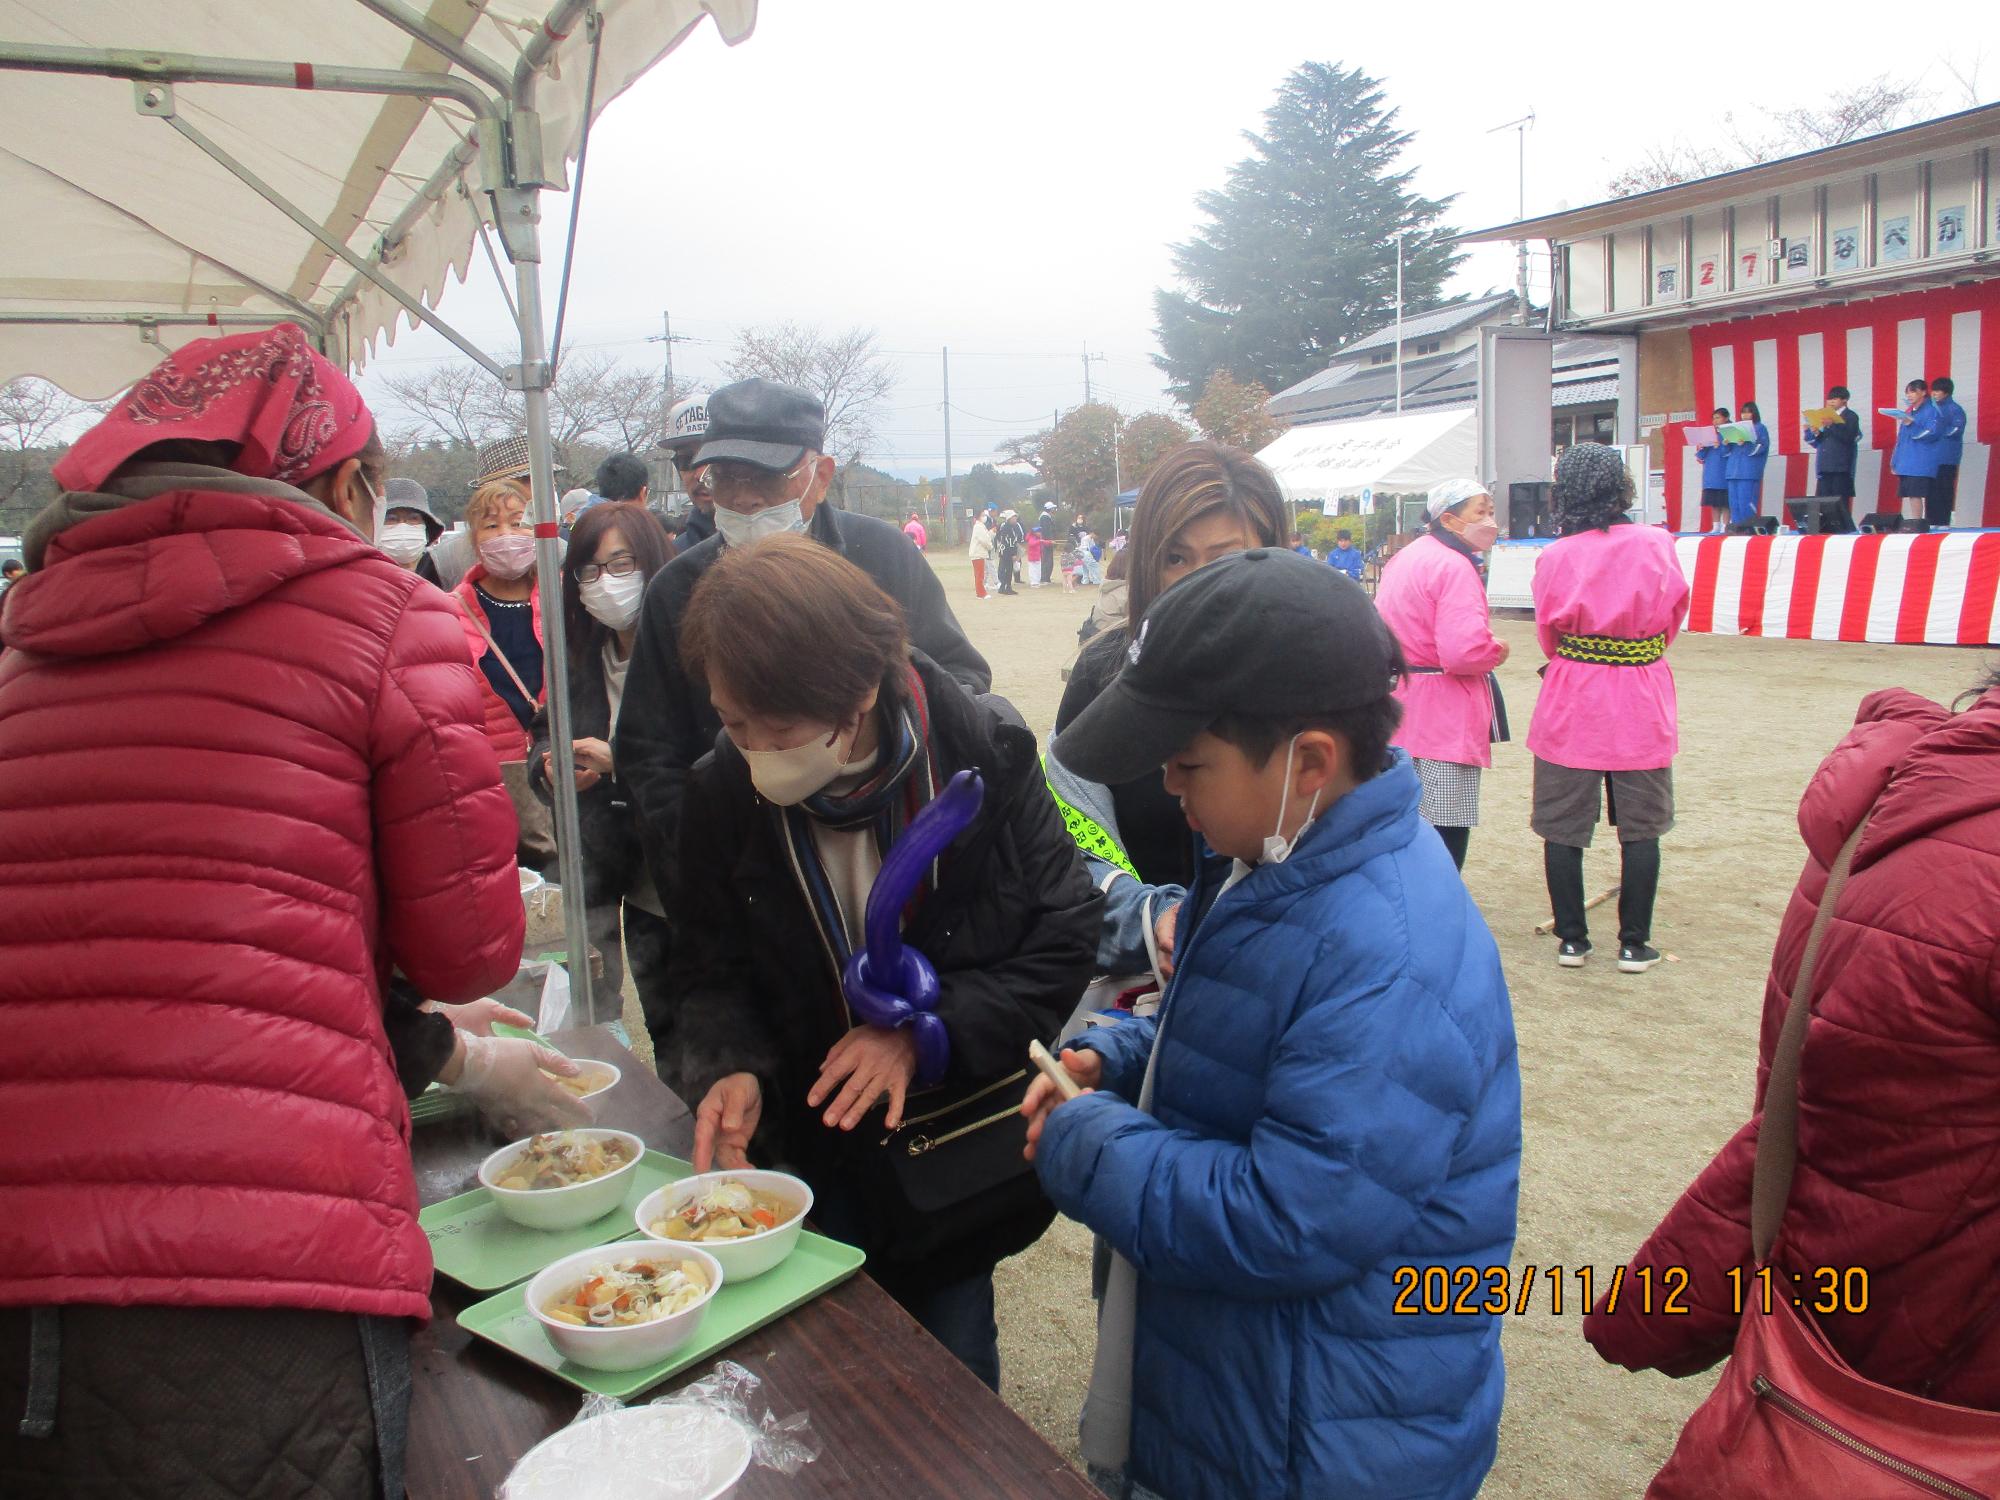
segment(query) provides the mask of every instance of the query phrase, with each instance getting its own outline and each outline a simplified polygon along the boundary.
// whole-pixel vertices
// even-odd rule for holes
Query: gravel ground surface
[[[1513,997],[1524,1085],[1525,1138],[1516,1269],[1593,1266],[1600,1287],[1748,1112],[1761,988],[1777,920],[1803,858],[1794,819],[1802,787],[1869,691],[1896,684],[1947,701],[1979,676],[1985,654],[1968,650],[1686,637],[1671,652],[1681,692],[1682,754],[1676,765],[1679,823],[1667,840],[1654,943],[1674,960],[1645,976],[1621,976],[1606,962],[1572,972],[1555,966],[1553,941],[1532,931],[1548,915],[1539,845],[1528,832],[1530,766],[1524,744],[1542,662],[1526,620],[1499,622],[1515,656],[1500,671],[1517,741],[1496,751],[1465,876],[1499,942]],[[1600,1362],[1583,1340],[1573,1297],[1557,1316],[1545,1291],[1504,1332],[1510,1382],[1498,1461],[1481,1494],[1496,1500],[1637,1496],[1670,1450],[1681,1424],[1712,1383],[1628,1373]],[[1061,1219],[1041,1242],[997,1271],[1005,1399],[1074,1462],[1075,1424],[1094,1346],[1087,1231]],[[931,559],[965,628],[995,668],[995,690],[1013,701],[1039,735],[1048,733],[1090,597],[1054,587],[975,602],[966,560],[936,550]],[[1616,844],[1606,837],[1587,856],[1586,885],[1593,893],[1617,882]],[[1600,940],[1615,941],[1615,917],[1600,907]],[[635,1003],[627,1022],[644,1045]]]

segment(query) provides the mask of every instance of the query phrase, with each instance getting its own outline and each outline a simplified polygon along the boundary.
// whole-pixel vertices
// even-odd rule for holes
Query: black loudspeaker
[[[1905,519],[1900,513],[1876,512],[1864,517],[1859,524],[1859,531],[1863,533],[1895,533],[1906,529]]]
[[[1548,481],[1512,482],[1509,489],[1508,534],[1513,539],[1545,538],[1557,536],[1557,525],[1552,504],[1552,483]]]
[[[1786,498],[1785,506],[1794,528],[1804,534],[1837,533],[1851,533],[1855,529],[1848,501],[1838,497]]]

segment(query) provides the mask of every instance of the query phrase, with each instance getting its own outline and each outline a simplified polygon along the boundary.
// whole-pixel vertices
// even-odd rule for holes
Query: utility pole
[[[1085,405],[1091,404],[1092,399],[1090,367],[1091,359],[1086,343],[1083,347],[1082,355],[1085,393]]]
[[[1525,219],[1525,133],[1535,122],[1536,116],[1532,109],[1525,116],[1492,128],[1487,134],[1514,127],[1518,134],[1517,185],[1517,222]],[[1523,238],[1515,241],[1517,256],[1517,288],[1518,308],[1516,321],[1524,326],[1529,320],[1528,242]]]
[[[1404,306],[1403,272],[1404,252],[1404,232],[1399,231],[1396,236],[1395,323],[1395,410],[1399,415],[1403,409],[1403,328]]]
[[[946,539],[954,538],[956,532],[955,524],[956,516],[952,494],[954,479],[951,443],[951,406],[949,396],[949,347],[943,347],[942,352],[943,408],[944,430],[945,483],[941,514]]]

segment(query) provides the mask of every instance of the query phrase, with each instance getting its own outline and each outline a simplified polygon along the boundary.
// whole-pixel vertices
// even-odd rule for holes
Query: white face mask
[[[772,751],[739,750],[749,767],[754,787],[767,801],[780,806],[793,806],[817,794],[841,774],[860,726],[858,719],[850,736],[835,728],[827,737],[815,736],[801,746]],[[845,737],[847,748],[841,748]]]
[[[426,527],[420,522],[390,522],[384,524],[377,538],[377,545],[391,560],[407,568],[420,557],[428,543]]]
[[[1274,832],[1263,840],[1262,864],[1281,864],[1288,858],[1315,819],[1319,792],[1314,792],[1305,820],[1290,840],[1286,840],[1282,834],[1288,802],[1291,777],[1297,738],[1296,734],[1288,744],[1281,803]]]
[[[726,546],[745,546],[763,537],[787,533],[804,532],[808,523],[802,511],[803,495],[751,514],[740,514],[720,504],[714,505],[713,516],[716,527]],[[811,489],[811,476],[808,470],[807,489]]]
[[[477,549],[482,563],[490,574],[505,581],[513,581],[523,576],[535,562],[536,543],[533,536],[516,532],[500,534],[480,543]]]
[[[631,627],[638,615],[647,581],[637,569],[623,576],[604,574],[580,585],[581,602],[592,617],[612,631],[621,632]]]

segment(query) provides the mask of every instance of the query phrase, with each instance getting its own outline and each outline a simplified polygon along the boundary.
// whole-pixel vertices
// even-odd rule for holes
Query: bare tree
[[[572,354],[563,361],[551,392],[552,440],[558,451],[575,457],[584,446],[642,453],[662,436],[665,402],[662,376],[657,370],[624,366],[607,353]]]
[[[436,439],[471,448],[521,428],[523,420],[519,398],[502,387],[491,374],[469,360],[452,358],[432,365],[421,373],[386,375],[383,384],[410,424],[398,433],[403,442]],[[496,355],[496,361],[512,358]]]
[[[550,389],[551,444],[556,462],[569,470],[571,478],[585,477],[605,451],[645,452],[661,436],[664,407],[661,375],[655,371],[622,365],[611,354],[575,352],[564,360]],[[436,363],[421,374],[387,376],[384,384],[406,420],[391,440],[391,446],[405,451],[435,440],[472,449],[500,437],[523,431],[525,418],[521,399],[468,359]],[[495,354],[498,362],[511,363],[514,356]]]
[[[50,382],[31,377],[18,377],[0,386],[0,506],[12,506],[25,491],[46,477],[54,457],[47,452],[74,439],[84,417],[103,412],[105,406],[80,400]]]
[[[815,326],[788,322],[739,332],[726,370],[733,379],[760,377],[804,388],[819,396],[826,410],[826,451],[846,466],[875,444],[875,420],[882,402],[895,384],[894,373],[876,351],[874,330],[855,327],[843,333],[828,334]]]
[[[1934,102],[1918,82],[1881,76],[1832,95],[1823,106],[1760,111],[1766,123],[1763,129],[1748,128],[1731,112],[1723,115],[1714,141],[1700,144],[1681,138],[1650,146],[1639,160],[1616,173],[1606,186],[1613,197],[1628,196],[1803,152],[1834,146],[1906,125]]]

